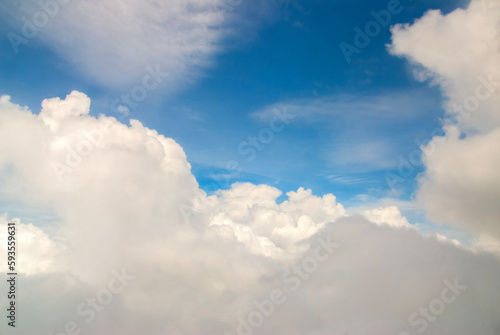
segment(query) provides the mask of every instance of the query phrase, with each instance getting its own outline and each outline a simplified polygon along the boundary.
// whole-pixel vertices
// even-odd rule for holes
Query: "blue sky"
[[[410,172],[390,187],[386,176],[401,176],[398,168],[425,143],[432,138],[432,132],[441,128],[442,100],[438,87],[414,79],[411,63],[388,54],[387,45],[391,41],[389,27],[385,27],[348,63],[339,46],[343,42],[354,45],[355,27],[362,27],[373,19],[370,12],[384,10],[388,5],[388,1],[276,1],[260,8],[244,1],[225,15],[231,19],[224,27],[232,32],[217,40],[208,60],[181,78],[178,85],[161,83],[124,116],[111,106],[113,101],[134,88],[134,82],[120,84],[106,83],[88,76],[80,65],[54,46],[42,30],[50,28],[51,22],[25,45],[20,45],[16,54],[6,34],[22,29],[22,20],[10,18],[2,21],[0,93],[12,95],[12,101],[26,104],[34,111],[38,111],[42,100],[47,97],[63,97],[73,90],[84,92],[92,99],[91,114],[113,115],[125,122],[130,118],[138,119],[145,125],[177,141],[183,148],[201,187],[208,191],[218,187],[227,188],[235,181],[270,184],[286,192],[303,187],[312,189],[314,194],[333,193],[343,204],[356,206],[361,198],[374,200],[390,197],[405,201],[411,199],[416,186],[416,175],[423,170],[420,164],[412,165]],[[456,1],[401,1],[401,12],[392,16],[390,24],[410,23],[430,9],[439,9],[445,14],[464,4]],[[295,115],[282,131],[274,132],[269,143],[260,143],[254,159],[240,152],[239,145],[269,126],[274,108]],[[138,65],[133,71],[145,74],[146,70]],[[10,7],[11,11],[20,11],[28,9]]]

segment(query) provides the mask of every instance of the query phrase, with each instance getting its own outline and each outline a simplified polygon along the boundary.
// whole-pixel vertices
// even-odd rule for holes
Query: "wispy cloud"
[[[43,28],[37,29],[36,40],[53,50],[74,65],[79,72],[100,85],[121,90],[126,89],[140,81],[146,67],[159,65],[162,71],[169,73],[170,77],[166,80],[165,91],[175,91],[203,75],[204,69],[213,65],[212,59],[215,54],[224,50],[224,38],[238,35],[236,28],[240,26],[256,28],[249,23],[259,20],[271,8],[270,4],[264,5],[260,12],[250,11],[255,17],[247,17],[243,20],[236,20],[243,15],[241,9],[250,7],[244,1],[238,2],[222,0],[152,1],[92,1],[74,0],[62,6],[58,6],[57,12]],[[20,0],[6,5],[10,17],[6,18],[11,24],[12,30],[22,36],[23,17],[30,19],[38,13],[45,15],[43,3],[33,0]]]
[[[333,183],[345,184],[349,185],[350,184],[360,184],[369,182],[368,180],[364,178],[354,177],[343,175],[328,175],[326,178]]]
[[[329,131],[329,136],[324,138],[322,145],[318,150],[326,163],[331,167],[341,167],[346,171],[357,173],[371,171],[392,169],[398,166],[398,153],[404,145],[401,140],[408,136],[408,146],[416,145],[412,143],[413,137],[410,133],[415,130],[411,127],[415,122],[421,122],[427,116],[437,120],[440,104],[438,95],[423,89],[417,89],[412,91],[400,92],[388,92],[379,95],[371,94],[341,94],[280,102],[265,107],[252,113],[252,117],[264,122],[271,119],[275,110],[280,109],[297,116],[292,121],[292,125],[299,127],[310,127],[314,129],[325,129]],[[399,141],[394,141],[394,137],[398,137]]]
[[[429,91],[416,89],[411,91],[397,91],[378,93],[354,94],[334,94],[327,96],[315,97],[276,102],[252,113],[251,116],[258,119],[267,120],[274,116],[273,110],[278,109],[285,109],[297,116],[296,121],[315,122],[333,121],[337,122],[342,119],[349,120],[357,120],[360,122],[370,123],[374,121],[398,121],[412,119],[421,116],[423,112],[436,108],[440,104],[438,95],[429,95]]]

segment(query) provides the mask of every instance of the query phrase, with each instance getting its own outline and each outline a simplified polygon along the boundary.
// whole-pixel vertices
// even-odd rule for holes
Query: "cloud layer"
[[[367,332],[382,333],[414,332],[424,326],[434,332],[443,328],[447,334],[467,334],[472,331],[494,335],[500,326],[495,303],[500,296],[497,278],[500,273],[499,259],[490,254],[480,253],[437,236],[423,236],[406,221],[395,207],[367,210],[364,214],[371,222],[360,216],[346,216],[344,209],[331,193],[319,198],[303,188],[288,193],[285,202],[276,203],[281,191],[267,185],[238,184],[209,196],[200,190],[181,146],[134,120],[127,126],[110,117],[89,117],[90,100],[83,93],[73,92],[63,100],[57,98],[45,100],[38,115],[10,102],[7,96],[1,98],[1,154],[2,197],[51,210],[61,221],[52,225],[49,233],[27,223],[19,223],[21,290],[20,303],[28,320],[18,325],[23,334],[60,331],[69,325],[96,334],[142,333],[203,334],[246,333],[248,327],[257,334],[298,334],[306,332],[318,334]],[[467,287],[453,304],[446,305],[446,312],[431,322],[418,313],[420,306],[428,306],[446,287],[445,280]],[[281,292],[280,299],[269,317],[254,320],[256,306],[270,299],[273,293]],[[127,284],[109,299],[105,292],[117,287],[117,272]]]
[[[23,306],[17,332],[23,334],[58,333],[76,328],[92,334],[402,334],[497,335],[500,331],[500,282],[499,256],[434,235],[423,235],[407,221],[396,207],[365,209],[361,215],[349,215],[332,193],[320,197],[303,188],[287,193],[284,202],[278,202],[281,192],[272,186],[241,183],[207,196],[199,187],[181,145],[134,120],[128,126],[109,116],[90,117],[90,100],[84,93],[72,92],[64,99],[45,99],[39,115],[11,102],[9,96],[0,97],[0,198],[51,211],[59,220],[41,227],[18,221],[20,287],[19,306]],[[418,196],[433,219],[466,228],[481,236],[482,246],[498,235],[498,211],[493,204],[498,195],[498,125],[489,121],[497,117],[498,96],[495,91],[477,114],[473,114],[459,125],[445,124],[445,138],[424,148],[426,169]],[[469,9],[442,15],[432,11],[414,25],[395,27],[392,52],[403,55],[427,68],[452,102],[474,93],[476,77],[494,72],[498,50],[468,41],[469,35],[459,29],[463,21],[467,27],[483,26],[485,34],[472,36],[488,44],[498,41],[493,29],[497,9],[485,9],[474,1]],[[468,55],[450,58],[448,50],[462,50],[469,42],[478,47]],[[5,255],[5,231],[0,231],[0,255]],[[96,7],[108,5],[81,2],[89,13]],[[0,219],[0,226],[13,219],[7,212]],[[5,257],[0,257],[0,271],[6,272]],[[133,16],[123,4],[124,17]],[[155,23],[155,11],[148,12]],[[480,60],[487,71],[475,64]],[[424,32],[427,39],[416,39]]]
[[[10,14],[4,19],[10,22],[13,32],[24,38],[28,37],[27,42],[34,38],[61,56],[76,67],[79,72],[102,86],[128,91],[136,85],[141,85],[143,79],[148,73],[147,67],[154,68],[159,67],[161,71],[170,75],[162,84],[162,90],[168,92],[174,91],[202,76],[205,69],[213,64],[213,57],[228,48],[227,39],[242,35],[250,35],[257,26],[256,22],[268,18],[276,1],[259,1],[255,3],[227,0],[148,1],[84,1],[80,0],[39,2],[34,0],[21,0],[5,5],[5,11]],[[17,48],[24,47],[25,42],[21,42]],[[243,8],[248,15],[243,16]]]
[[[397,25],[393,30],[393,43],[390,50],[395,54],[406,56],[426,72],[425,77],[440,85],[443,94],[446,98],[445,107],[450,117],[443,128],[447,134],[443,137],[436,137],[423,149],[426,172],[421,178],[418,199],[424,206],[430,218],[434,221],[458,226],[473,232],[479,232],[500,239],[500,210],[498,204],[500,197],[500,181],[498,173],[500,166],[500,150],[499,144],[500,125],[500,3],[493,1],[472,1],[468,9],[458,9],[445,16],[437,11],[431,11],[412,25]]]

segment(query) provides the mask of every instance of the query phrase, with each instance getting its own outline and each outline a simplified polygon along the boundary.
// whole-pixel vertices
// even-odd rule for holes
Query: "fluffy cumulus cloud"
[[[362,212],[362,215],[372,222],[380,225],[385,224],[396,227],[412,227],[396,206],[389,206],[387,207],[383,207],[366,210]]]
[[[416,333],[420,330],[450,334],[496,334],[500,328],[498,311],[500,262],[496,256],[434,236],[424,236],[408,223],[395,206],[364,211],[363,216],[349,215],[330,193],[319,198],[303,188],[287,193],[285,201],[277,202],[282,192],[271,186],[240,183],[209,196],[199,188],[183,150],[177,143],[134,120],[127,126],[108,116],[89,116],[90,99],[82,93],[73,92],[64,99],[46,99],[39,114],[34,114],[3,96],[0,101],[0,175],[2,198],[51,211],[59,220],[38,228],[27,222],[18,222],[20,290],[19,306],[23,306],[23,322],[19,321],[17,330],[25,334],[87,332],[95,334],[247,334]],[[2,226],[13,219],[6,213],[1,218]],[[1,243],[0,253],[5,254],[5,244]],[[6,235],[2,231],[0,237],[5,243]],[[0,266],[7,267],[2,256]]]
[[[221,190],[206,199],[206,208],[202,209],[206,216],[211,217],[210,225],[216,226],[219,233],[233,235],[252,250],[270,256],[283,258],[298,251],[296,243],[313,235],[327,223],[344,216],[345,211],[342,205],[337,203],[335,198],[331,193],[320,198],[313,195],[311,191],[299,188],[297,192],[287,192],[288,199],[280,204],[275,203],[277,198],[282,193],[275,188],[265,185],[256,186],[248,183],[244,184],[234,184],[230,190],[225,191]]]
[[[424,206],[430,218],[437,222],[455,225],[473,232],[498,240],[500,236],[500,210],[498,203],[500,196],[500,148],[498,144],[500,139],[500,3],[496,1],[477,1],[471,2],[467,9],[458,9],[446,15],[442,15],[439,11],[430,11],[412,25],[397,25],[393,30],[392,53],[410,58],[416,65],[416,71],[440,86],[446,99],[445,106],[449,116],[444,126],[445,136],[435,137],[423,149],[426,172],[421,178],[418,199]]]
[[[129,90],[136,85],[142,85],[145,77],[151,72],[156,72],[163,88],[169,91],[174,90],[200,76],[205,68],[211,65],[213,56],[226,48],[224,41],[237,35],[247,35],[256,28],[257,22],[270,16],[273,11],[274,1],[247,2],[239,0],[134,1],[125,1],[49,0],[45,1],[21,0],[4,4],[6,15],[4,19],[10,22],[13,29],[9,38],[16,51],[22,49],[36,37],[36,41],[42,43],[76,66],[80,72],[99,84],[123,90]],[[156,82],[152,81],[144,87],[157,86]],[[250,15],[242,17],[243,8]]]

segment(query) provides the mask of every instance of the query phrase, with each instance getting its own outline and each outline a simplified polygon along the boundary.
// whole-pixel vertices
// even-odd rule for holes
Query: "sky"
[[[500,266],[500,148],[500,3],[496,0],[449,1],[225,0],[148,1],[20,0],[0,3],[0,228],[0,269],[6,269],[7,222],[17,222],[20,248],[20,307],[18,329],[22,333],[152,334],[498,334],[500,330],[498,303]],[[14,331],[2,323],[6,335]]]
[[[226,4],[213,21],[231,21],[195,37],[193,49],[200,54],[201,61],[192,59],[198,56],[169,50],[169,41],[192,33],[166,26],[164,38],[153,35],[148,41],[138,34],[132,37],[136,43],[124,46],[129,36],[116,31],[111,22],[102,23],[110,32],[113,50],[109,50],[91,17],[84,22],[91,27],[74,26],[75,33],[88,33],[74,39],[69,46],[64,45],[62,33],[52,34],[63,22],[57,21],[58,15],[25,44],[16,44],[17,54],[7,34],[22,31],[22,15],[38,10],[36,6],[13,9],[12,25],[5,27],[2,42],[2,89],[14,99],[36,111],[40,110],[40,102],[47,97],[64,96],[73,90],[85,92],[92,100],[92,115],[104,114],[119,117],[114,100],[131,91],[147,74],[146,66],[171,74],[172,81],[165,79],[139,103],[122,104],[130,110],[123,121],[133,118],[176,140],[184,149],[202,188],[207,187],[212,175],[233,175],[230,181],[218,186],[225,188],[237,180],[271,184],[286,192],[302,186],[313,189],[316,194],[334,193],[345,202],[353,202],[356,195],[367,194],[377,198],[394,194],[408,200],[415,188],[414,177],[422,170],[419,165],[411,176],[391,189],[385,179],[385,172],[397,170],[400,161],[429,140],[431,131],[439,125],[443,115],[439,88],[415,81],[407,62],[388,53],[386,47],[390,40],[390,24],[410,22],[432,7],[447,13],[457,7],[456,2],[439,1],[403,2],[376,36],[359,53],[345,56],[339,44],[348,43],[354,46],[355,27],[362,27],[373,19],[371,11],[387,10],[387,3],[327,1],[250,3],[234,1],[237,5]],[[258,156],[250,162],[240,153],[253,144],[245,145],[238,151],[238,145],[268,125],[258,115],[274,106],[295,107],[301,115],[263,147],[257,144]],[[115,62],[108,53],[129,54],[136,44],[147,49],[158,39],[166,42]],[[226,171],[227,161],[238,161],[242,172]],[[61,5],[61,14],[73,10]],[[112,8],[101,16],[112,15]],[[35,91],[26,85],[41,87]],[[89,71],[89,67],[96,68],[97,73]],[[179,61],[184,68],[178,71]]]

